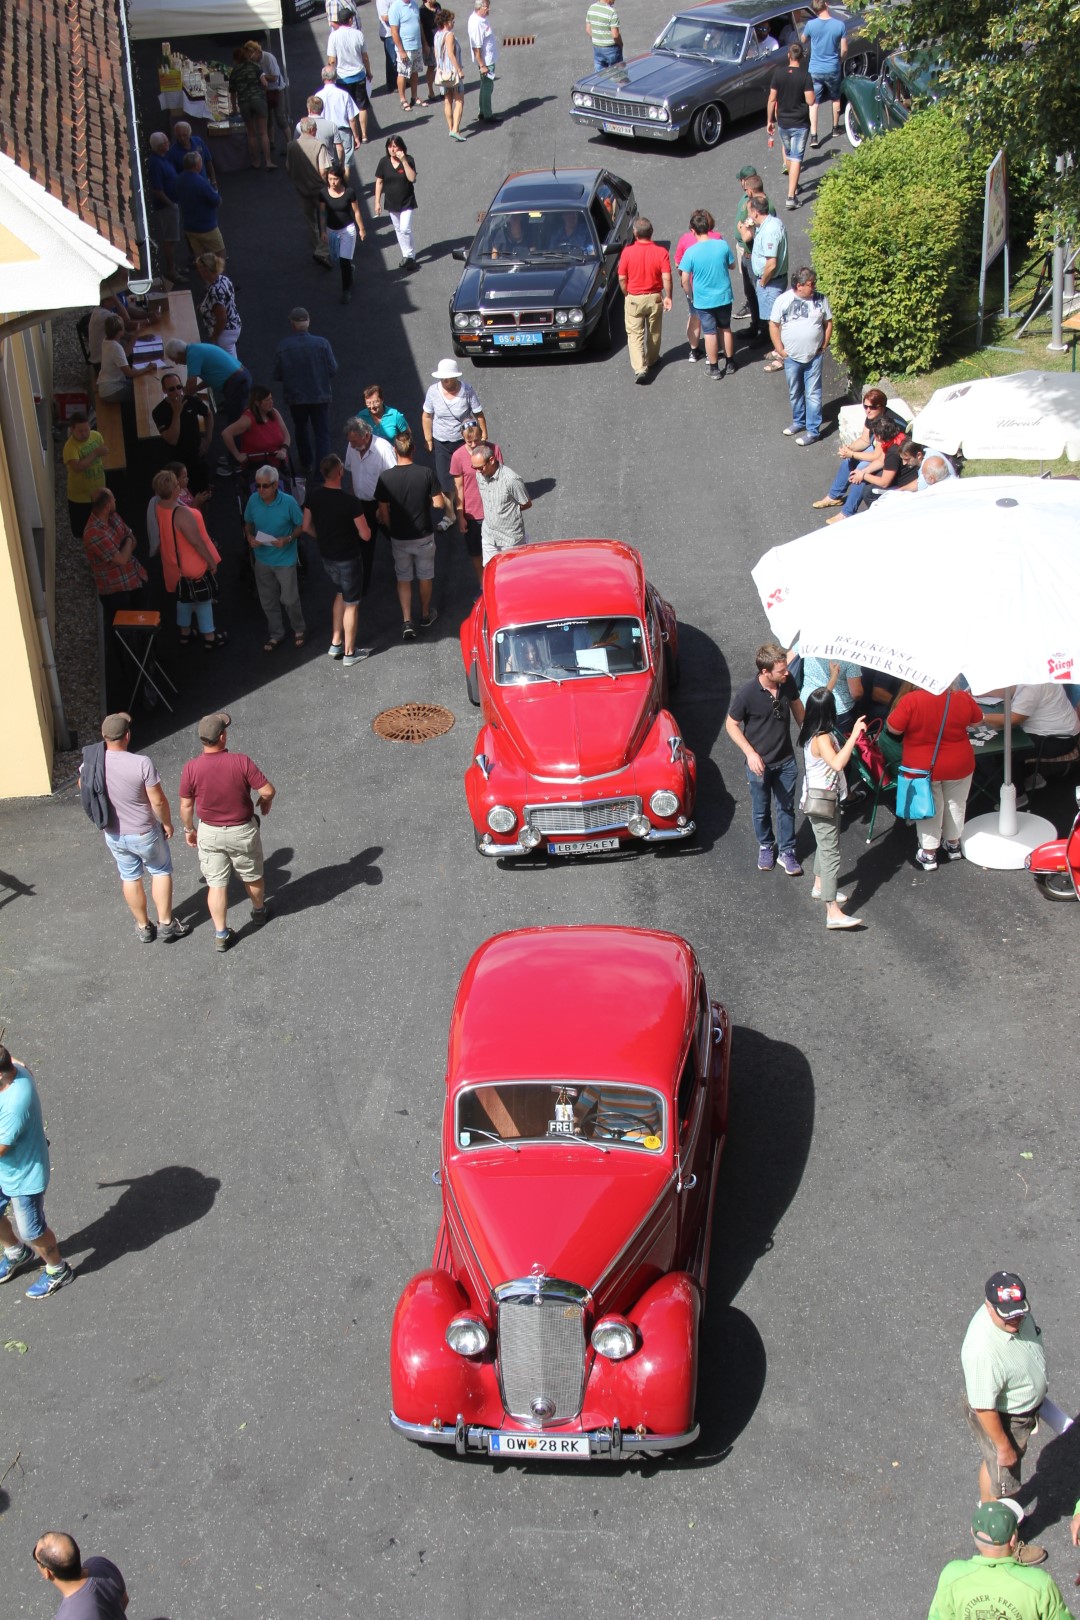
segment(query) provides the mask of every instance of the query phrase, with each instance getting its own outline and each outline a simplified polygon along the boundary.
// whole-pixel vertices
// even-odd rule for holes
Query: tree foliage
[[[918,113],[890,135],[868,140],[829,171],[821,181],[810,234],[818,279],[834,313],[834,346],[858,378],[926,370],[934,363],[970,288],[979,253],[986,156],[960,124],[938,107]]]
[[[924,47],[947,64],[945,107],[985,146],[1005,148],[1013,171],[1030,168],[1041,191],[1041,230],[1048,235],[1055,223],[1075,237],[1080,237],[1080,34],[1079,0],[885,0],[867,9],[868,28],[885,49]],[[1059,154],[1073,154],[1074,163],[1058,176],[1056,166]]]

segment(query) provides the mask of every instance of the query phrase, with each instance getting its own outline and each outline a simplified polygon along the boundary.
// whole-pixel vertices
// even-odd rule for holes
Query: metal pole
[[[1012,712],[1011,707],[1014,687],[1009,686],[1004,689],[1003,729],[1004,747],[1004,761],[1003,782],[999,802],[998,832],[1003,836],[1015,837],[1018,831],[1016,804],[1016,789],[1012,782]]]
[[[1063,341],[1063,316],[1064,248],[1060,236],[1056,234],[1052,254],[1052,338],[1047,347],[1048,352],[1064,353],[1067,347]]]

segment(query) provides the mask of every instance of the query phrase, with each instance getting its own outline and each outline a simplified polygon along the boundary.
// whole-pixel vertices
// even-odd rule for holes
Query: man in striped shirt
[[[623,61],[623,44],[616,8],[604,0],[594,0],[587,10],[585,30],[592,43],[595,72]]]

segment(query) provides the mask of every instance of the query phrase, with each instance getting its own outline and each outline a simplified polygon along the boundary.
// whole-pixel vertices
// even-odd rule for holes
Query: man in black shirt
[[[427,629],[436,621],[437,611],[432,605],[435,551],[432,505],[445,510],[446,502],[432,469],[413,465],[414,439],[410,430],[397,434],[393,442],[398,465],[380,475],[375,491],[379,525],[390,533],[398,595],[403,617],[403,640],[414,640],[416,634],[412,619],[412,580],[415,574],[418,584],[421,611],[420,628]]]
[[[798,188],[801,166],[810,132],[810,108],[814,103],[813,85],[803,65],[803,49],[797,41],[788,46],[787,63],[775,69],[771,79],[767,111],[767,131],[771,139],[775,127],[779,126],[785,167],[788,177],[788,194],[785,207],[792,210],[798,206]]]
[[[153,409],[152,418],[168,450],[168,459],[182,462],[188,472],[189,488],[194,495],[203,492],[209,484],[205,458],[211,442],[214,428],[214,415],[206,401],[200,397],[187,394],[178,374],[174,371],[162,374],[161,384],[164,397]]]
[[[337,455],[330,454],[319,463],[323,486],[308,491],[305,498],[303,529],[316,540],[325,571],[337,588],[332,610],[333,632],[328,654],[333,660],[342,659],[344,667],[352,667],[370,655],[371,647],[356,647],[359,605],[362,597],[364,573],[363,548],[371,544],[372,538],[361,500],[341,488],[344,465]]]
[[[747,782],[750,789],[752,818],[759,845],[758,870],[768,871],[778,864],[787,875],[802,875],[802,868],[795,854],[794,798],[798,772],[789,729],[792,715],[800,726],[804,716],[797,685],[788,672],[786,651],[774,643],[763,644],[756,653],[757,676],[743,684],[734,694],[726,722],[727,733],[745,757]],[[771,800],[776,802],[776,835],[773,831]]]

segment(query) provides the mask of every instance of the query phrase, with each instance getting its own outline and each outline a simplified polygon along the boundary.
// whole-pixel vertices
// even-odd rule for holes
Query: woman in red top
[[[272,391],[266,386],[255,386],[251,392],[248,409],[233,423],[223,431],[222,438],[227,451],[241,469],[258,466],[271,462],[281,468],[287,468],[291,441],[290,434],[279,412],[274,408]]]
[[[930,770],[935,814],[916,823],[919,841],[916,863],[928,872],[937,868],[937,852],[942,846],[948,860],[962,859],[960,837],[964,824],[966,804],[974,768],[974,753],[966,728],[981,721],[984,716],[968,690],[955,687],[937,695],[915,687],[897,701],[887,720],[887,731],[903,740],[901,765],[919,770]]]

